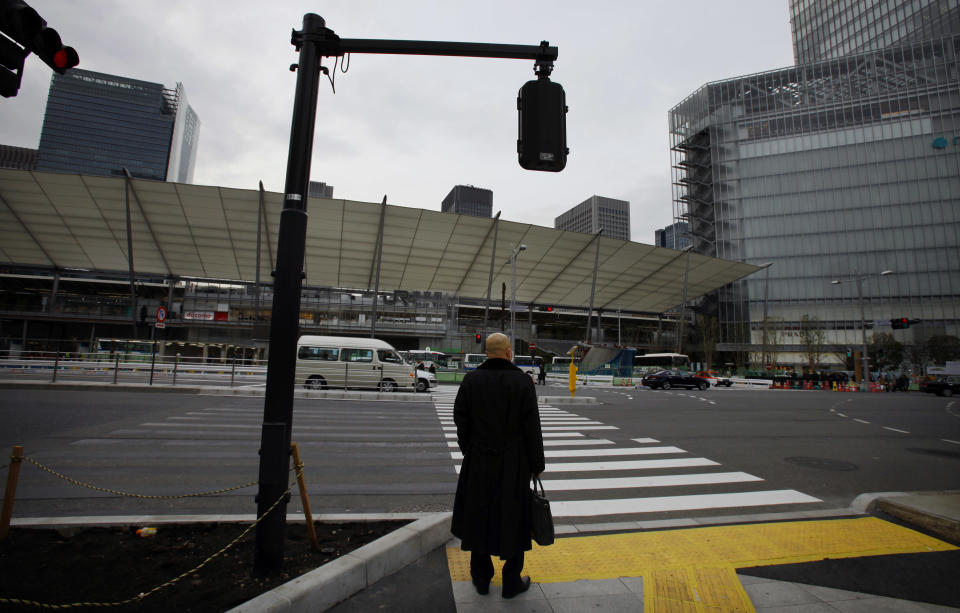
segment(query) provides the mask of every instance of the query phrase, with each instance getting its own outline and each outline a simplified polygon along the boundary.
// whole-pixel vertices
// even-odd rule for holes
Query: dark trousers
[[[495,573],[490,554],[473,551],[471,555],[471,577],[476,583],[483,584],[488,583]],[[517,555],[506,560],[502,569],[503,585],[513,588],[519,586],[521,581],[521,573],[524,563],[524,552],[520,551]]]

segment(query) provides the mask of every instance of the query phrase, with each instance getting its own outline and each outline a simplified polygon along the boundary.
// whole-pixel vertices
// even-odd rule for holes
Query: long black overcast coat
[[[530,377],[506,359],[491,358],[465,376],[455,400],[454,418],[457,429],[458,443],[463,456],[454,505],[452,531],[462,542],[462,550],[490,553],[505,560],[531,548],[530,513],[530,473],[541,473],[545,467],[542,436],[535,387]]]

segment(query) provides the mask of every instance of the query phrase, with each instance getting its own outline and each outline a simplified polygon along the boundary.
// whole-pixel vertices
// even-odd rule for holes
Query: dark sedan
[[[655,389],[659,389],[668,390],[674,387],[682,387],[690,389],[696,388],[702,391],[708,389],[710,384],[707,379],[697,376],[689,372],[664,370],[649,374],[643,377],[642,381],[642,385]]]
[[[944,396],[949,397],[960,392],[960,375],[947,375],[949,376],[940,377],[935,380],[921,382],[920,387],[921,391],[929,393],[934,393],[940,396]]]

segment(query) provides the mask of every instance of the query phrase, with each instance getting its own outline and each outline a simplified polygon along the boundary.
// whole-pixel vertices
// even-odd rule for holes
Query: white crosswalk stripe
[[[805,505],[822,501],[801,492],[787,489],[766,489],[761,477],[738,471],[717,471],[721,464],[708,458],[692,457],[684,450],[649,437],[632,438],[628,441],[592,438],[597,430],[616,432],[618,428],[555,406],[541,405],[539,409],[547,463],[543,481],[555,518],[602,518],[617,516],[644,518],[654,513],[696,512],[720,509],[784,508],[788,505]],[[435,408],[450,448],[450,456],[458,473],[463,456],[457,447],[453,410],[456,389],[444,388],[433,393]]]

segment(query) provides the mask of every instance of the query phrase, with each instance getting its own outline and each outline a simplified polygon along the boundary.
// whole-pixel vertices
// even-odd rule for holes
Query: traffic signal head
[[[0,94],[4,97],[11,97],[16,96],[20,86],[24,61],[27,52],[18,45],[4,36],[0,34]]]
[[[478,344],[481,343],[482,339],[482,334],[480,333],[476,333],[475,335],[475,339]]]
[[[31,7],[22,0],[0,0],[0,30],[7,37],[0,41],[0,62],[4,71],[0,72],[0,93],[5,96],[15,96],[22,76],[23,60],[30,52],[34,53],[52,69],[61,74],[79,64],[78,54],[72,47],[64,46],[57,31],[48,27],[45,20]]]
[[[909,328],[911,323],[909,319],[905,317],[890,319],[892,329],[902,329]]]
[[[567,109],[564,90],[560,84],[551,81],[544,74],[537,79],[527,82],[519,91],[517,102],[519,117],[518,151],[520,164],[524,169],[559,172],[565,167],[568,152],[565,125]]]

